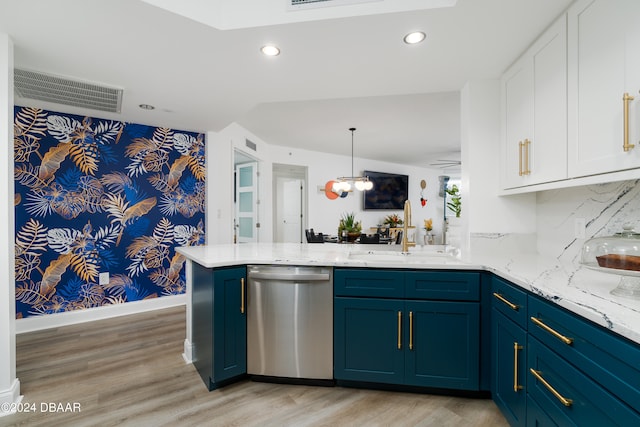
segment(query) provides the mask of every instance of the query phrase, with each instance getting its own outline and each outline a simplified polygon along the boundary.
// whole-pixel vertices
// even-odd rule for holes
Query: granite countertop
[[[640,344],[640,300],[611,295],[610,291],[617,286],[621,276],[594,271],[573,263],[564,263],[556,259],[535,253],[507,251],[478,251],[461,256],[443,246],[419,246],[410,248],[410,255],[401,255],[398,246],[335,244],[286,244],[262,243],[258,244],[228,244],[178,248],[177,251],[193,261],[208,268],[236,265],[255,264],[312,265],[348,267],[478,270],[490,271],[524,289],[553,302],[620,335]]]

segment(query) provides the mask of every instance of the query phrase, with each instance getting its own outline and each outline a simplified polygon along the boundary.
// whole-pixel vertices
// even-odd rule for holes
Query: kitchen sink
[[[367,250],[369,251],[357,250],[351,251],[348,256],[348,259],[355,260],[381,263],[412,264],[416,263],[421,264],[428,263],[439,264],[455,262],[459,262],[457,258],[452,254],[442,249],[435,249],[433,250],[423,250],[409,251],[409,253],[404,253],[399,251],[379,250]]]

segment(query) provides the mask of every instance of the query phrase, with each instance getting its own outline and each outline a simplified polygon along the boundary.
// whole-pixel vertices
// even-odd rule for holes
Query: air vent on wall
[[[247,139],[245,141],[246,148],[247,147],[254,151],[257,151],[257,147],[256,143],[253,142]]]
[[[383,1],[381,0],[287,0],[288,8],[291,11],[307,9],[329,6],[340,6],[359,3],[365,3]]]
[[[103,111],[119,113],[121,108],[123,89],[103,86],[95,84],[27,70],[14,69],[14,89],[17,95],[21,97],[77,107],[86,108]]]

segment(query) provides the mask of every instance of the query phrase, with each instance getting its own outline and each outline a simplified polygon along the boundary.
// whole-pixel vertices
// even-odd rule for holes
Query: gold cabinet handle
[[[510,302],[500,294],[494,291],[493,296],[500,301],[505,304],[510,308],[515,311],[517,311],[519,310],[519,306]]]
[[[412,350],[413,350],[413,313],[411,310],[409,313],[409,349]]]
[[[523,386],[518,384],[518,351],[523,349],[523,346],[517,344],[519,343],[515,342],[514,343],[514,363],[513,388],[516,393],[520,390],[523,389]]]
[[[243,315],[245,312],[245,279],[243,278],[241,278],[241,304],[240,311]]]
[[[523,161],[522,163],[523,155],[523,151],[524,143],[521,141],[518,142],[519,150],[519,157],[518,155],[519,161],[519,176],[523,176]]]
[[[634,148],[635,145],[629,143],[629,105],[630,101],[634,100],[634,97],[628,94],[629,93],[624,93],[623,98],[623,149],[626,152]]]
[[[531,374],[547,388],[564,406],[568,407],[572,406],[573,400],[564,397],[543,378],[540,371],[537,371],[530,367]]]
[[[524,164],[525,170],[524,168],[523,175],[528,175],[531,173],[530,166],[530,158],[529,154],[531,141],[525,138],[524,143],[524,158],[525,156]]]
[[[534,317],[531,317],[531,321],[535,324],[551,334],[555,337],[562,341],[564,343],[568,345],[572,345],[573,341],[573,338],[570,338],[563,335],[553,329],[544,323],[540,320]]]
[[[401,339],[401,335],[402,331],[401,326],[402,320],[402,315],[401,311],[398,311],[397,316],[398,338],[397,336],[397,348],[400,349],[401,349],[402,344]]]

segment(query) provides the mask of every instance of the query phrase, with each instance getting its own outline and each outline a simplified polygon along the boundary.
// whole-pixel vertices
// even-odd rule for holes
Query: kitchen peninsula
[[[535,254],[484,250],[462,256],[450,256],[443,247],[414,247],[407,256],[395,250],[368,250],[356,245],[270,244],[218,245],[179,248],[179,252],[188,258],[187,279],[192,280],[193,268],[211,272],[236,270],[240,275],[244,287],[244,267],[255,264],[332,267],[344,277],[355,276],[360,281],[385,275],[404,277],[404,272],[421,277],[424,284],[432,274],[478,274],[478,295],[469,297],[432,296],[447,294],[440,281],[428,298],[438,304],[478,306],[478,314],[469,316],[466,325],[477,321],[476,329],[470,328],[464,345],[468,346],[467,359],[475,357],[476,373],[463,381],[451,380],[442,387],[426,381],[425,392],[434,389],[491,394],[510,424],[518,425],[526,418],[579,422],[594,418],[603,422],[640,422],[640,370],[636,364],[640,353],[640,312],[637,301],[608,294],[617,284],[619,276],[600,273]],[[376,375],[360,376],[362,370],[352,366],[345,370],[344,357],[350,358],[348,341],[343,336],[350,330],[340,312],[353,301],[396,300],[406,305],[406,313],[398,311],[397,351],[408,351],[403,360],[408,360],[417,331],[412,330],[410,341],[400,340],[400,325],[416,321],[416,330],[426,324],[415,317],[423,314],[409,294],[410,279],[406,278],[406,293],[399,299],[388,295],[378,298],[356,293],[351,296],[335,284],[334,333],[334,376],[338,385],[366,387],[384,383],[398,386],[420,384],[410,377],[408,365],[402,381],[388,380]],[[192,323],[192,304],[187,305],[187,336],[184,356],[187,361],[193,360],[195,331],[203,325]],[[211,389],[226,385],[227,380],[217,382],[213,373],[207,386]],[[235,311],[246,297],[243,290],[231,304]],[[506,331],[521,334],[515,341],[507,333],[506,344],[502,342]],[[608,413],[601,402],[614,406],[615,411]],[[573,376],[566,381],[562,378],[565,374]],[[501,357],[502,344],[507,348]],[[212,355],[221,350],[211,348]],[[558,397],[553,391],[562,390]],[[233,338],[242,342],[242,336]]]
[[[396,246],[388,246],[391,250],[368,250],[358,246],[330,244],[321,245],[264,243],[235,245],[227,244],[179,248],[178,251],[190,260],[208,268],[257,264],[296,265],[317,265],[339,267],[471,270],[484,270],[495,274],[578,315],[633,341],[640,344],[640,304],[635,300],[617,297],[608,293],[618,285],[619,276],[600,273],[533,253],[505,253],[501,251],[489,252],[485,251],[456,257],[448,257],[436,251],[442,247],[419,246],[411,248],[409,256],[400,256]],[[366,252],[372,253],[368,258]]]

